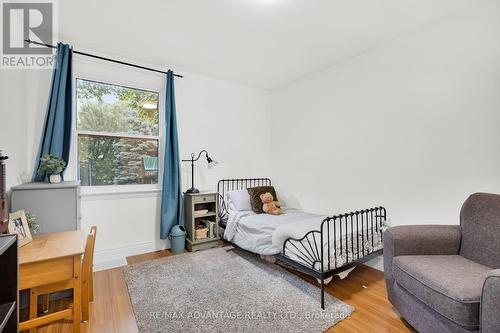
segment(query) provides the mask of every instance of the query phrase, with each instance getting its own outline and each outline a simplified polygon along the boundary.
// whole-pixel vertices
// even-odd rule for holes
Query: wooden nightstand
[[[190,251],[202,250],[219,246],[218,245],[218,225],[219,221],[217,201],[217,193],[205,192],[191,194],[185,192],[184,199],[184,212],[185,218],[184,222],[187,235],[187,249]],[[208,228],[205,233],[204,227]]]

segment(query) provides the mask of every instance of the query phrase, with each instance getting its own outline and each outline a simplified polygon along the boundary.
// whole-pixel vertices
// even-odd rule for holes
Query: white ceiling
[[[183,70],[263,89],[272,89],[312,72],[327,68],[338,62],[446,16],[456,11],[481,2],[477,0],[152,0],[148,1],[128,0],[60,0],[59,5],[59,32],[61,40],[110,54],[115,54],[149,63],[168,66],[179,72]]]

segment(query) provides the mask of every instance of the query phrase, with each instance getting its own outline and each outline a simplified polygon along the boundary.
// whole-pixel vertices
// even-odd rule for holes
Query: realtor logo
[[[55,5],[53,1],[38,1],[24,2],[3,0],[1,5],[2,29],[2,49],[0,67],[4,69],[50,68],[52,68],[54,51],[52,48],[26,42],[26,40],[31,40],[40,44],[54,45],[56,24],[55,19]]]

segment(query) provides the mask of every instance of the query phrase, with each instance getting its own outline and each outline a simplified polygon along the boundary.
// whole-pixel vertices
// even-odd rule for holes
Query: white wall
[[[206,148],[219,163],[215,168],[208,170],[205,159],[201,159],[196,166],[195,184],[199,189],[215,191],[217,181],[223,177],[260,176],[269,174],[269,141],[270,125],[268,121],[270,110],[269,92],[246,87],[210,78],[183,72],[184,79],[175,79],[178,124],[181,158],[189,158],[191,152],[197,152]],[[160,193],[157,187],[125,186],[110,193],[105,188],[98,191],[82,188],[82,226],[87,229],[92,225],[98,225],[98,234],[95,258],[97,268],[121,264],[124,256],[153,251],[170,246],[168,242],[159,239],[159,213]],[[26,71],[1,71],[0,76],[0,89],[2,96],[0,146],[11,159],[8,164],[7,187],[21,183],[23,178],[31,175],[44,117],[51,76],[50,70],[30,70]],[[164,77],[161,75],[112,64],[75,56],[74,65],[74,76],[142,88],[164,91]],[[189,188],[191,179],[189,164],[182,164],[183,188]],[[75,165],[73,161],[65,175],[67,180],[75,179]],[[127,193],[132,189],[139,189],[142,191]],[[76,151],[71,154],[76,160]]]
[[[272,125],[271,175],[289,204],[302,206],[305,210],[333,214],[378,205],[386,206],[391,225],[427,223],[457,224],[461,205],[468,195],[477,191],[500,193],[500,19],[500,7],[497,1],[485,6],[460,13],[338,64],[327,70],[311,75],[271,92]]]
[[[21,97],[21,91],[25,91],[26,79],[25,75],[19,73],[19,71],[5,71],[0,71],[0,99],[1,103],[0,112],[0,149],[4,155],[9,155],[9,160],[5,163],[9,164],[6,170],[6,181],[7,189],[19,182],[19,170],[24,169],[27,162],[27,155],[26,151],[27,141],[26,124],[25,99]],[[18,98],[11,97],[18,94]]]

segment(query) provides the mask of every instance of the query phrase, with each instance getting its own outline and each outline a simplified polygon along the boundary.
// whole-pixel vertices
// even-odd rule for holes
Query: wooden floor
[[[386,297],[385,282],[383,273],[367,266],[361,265],[354,270],[346,279],[341,280],[336,277],[334,281],[327,286],[326,291],[335,297],[357,308],[352,315],[327,331],[328,332],[416,332],[405,323],[395,312]],[[81,325],[82,333],[125,333],[138,331],[123,274],[122,267],[94,273],[95,299],[91,306],[90,321]],[[71,320],[62,320],[54,324],[47,325],[39,329],[38,333],[54,333],[71,332],[72,328]],[[171,255],[170,251],[166,250],[127,258],[129,264],[155,259]],[[68,304],[67,300],[52,302],[50,311],[56,310]],[[317,283],[312,279],[306,276],[301,276],[312,283]]]

